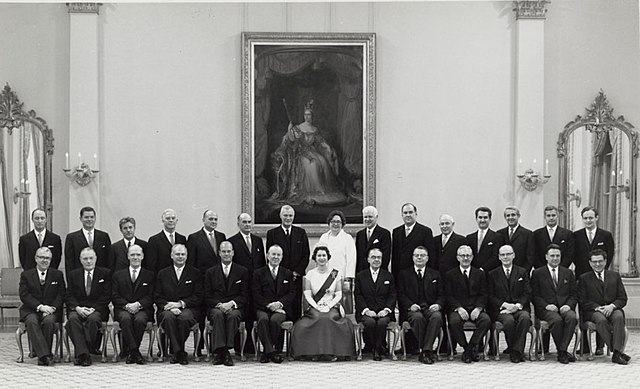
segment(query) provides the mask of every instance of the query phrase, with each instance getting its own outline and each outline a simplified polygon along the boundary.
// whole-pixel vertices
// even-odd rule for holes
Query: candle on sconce
[[[98,160],[97,153],[94,153],[93,157],[94,159],[94,165],[93,170],[99,171],[97,170],[99,170],[98,165]]]
[[[67,151],[65,154],[65,170],[69,170],[70,168],[69,154]]]
[[[544,176],[548,176],[550,175],[549,172],[549,161],[547,158],[545,161],[545,166],[543,174]]]
[[[621,170],[623,169],[619,170],[618,181],[618,185],[624,185],[623,174],[623,170]]]
[[[25,192],[25,180],[23,177],[20,181],[20,192]]]
[[[79,169],[82,164],[82,155],[79,151],[78,156],[78,167]]]
[[[30,185],[29,180],[25,180],[25,188],[24,192],[26,193],[30,193]]]
[[[611,181],[610,186],[615,186],[617,185],[616,176],[615,170],[612,170],[611,173]]]

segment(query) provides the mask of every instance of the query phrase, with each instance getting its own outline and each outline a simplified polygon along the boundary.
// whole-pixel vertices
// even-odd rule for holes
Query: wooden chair
[[[108,323],[107,321],[103,321],[99,330],[102,334],[103,340],[102,338],[102,343],[101,362],[103,363],[107,362],[107,340],[109,336]],[[67,353],[63,361],[67,363],[71,362],[71,358],[68,332],[67,332],[65,327],[63,326],[63,336],[64,343]]]
[[[27,333],[27,337],[28,343],[29,353],[28,357],[31,358],[35,357],[35,353],[32,350],[31,344],[31,340],[28,336],[25,323],[20,321],[18,327],[16,330],[16,340],[18,348],[20,354],[16,361],[16,362],[20,363],[24,363],[24,352],[23,348],[22,339],[23,334]],[[55,347],[53,352],[54,362],[58,363],[62,360],[63,356],[62,341],[61,343],[62,333],[62,323],[57,322],[55,325],[56,328],[54,333],[55,341]]]
[[[499,339],[500,334],[503,330],[504,327],[502,323],[497,321],[492,324],[492,330],[494,335],[495,343],[495,349],[496,351],[495,360],[498,361],[500,360]],[[528,353],[529,361],[533,361],[535,358],[533,355],[533,349],[536,342],[537,338],[535,334],[535,329],[533,324],[529,328],[528,332],[530,335],[531,339]]]
[[[158,324],[156,334],[157,332],[158,345],[159,349],[158,356],[158,362],[164,362],[164,358],[168,357],[170,355],[168,352],[168,346],[166,341],[165,332],[164,328]],[[201,335],[198,322],[197,322],[189,329],[193,333],[194,341],[193,361],[199,362],[200,358],[197,354],[197,350]]]
[[[118,348],[122,349],[122,334],[121,330],[120,323],[116,321],[114,321],[111,328],[110,333],[111,342],[114,353],[112,358],[112,362],[117,362],[119,358]],[[156,334],[156,329],[152,321],[148,321],[145,328],[145,332],[149,335],[149,344],[147,356],[147,362],[153,362],[153,345],[155,340]],[[117,344],[116,341],[116,336],[117,338]]]
[[[22,304],[19,295],[19,285],[20,275],[22,272],[22,268],[2,268],[0,271],[0,328],[4,329],[5,326],[4,309],[18,309]]]
[[[589,321],[585,321],[581,323],[581,330],[586,331],[587,335],[587,339],[589,350],[589,355],[587,356],[587,360],[590,361],[594,360],[594,356],[592,344],[592,335],[596,330],[596,326],[595,322]],[[627,327],[625,325],[625,336],[623,349],[619,350],[623,352],[626,347],[629,336]],[[582,358],[584,355],[584,348],[582,344],[580,346],[580,357]],[[607,346],[607,356],[610,356],[611,350]],[[582,337],[580,337],[580,343],[582,343]]]
[[[410,323],[407,321],[402,322],[402,326],[400,334],[401,346],[403,350],[403,354],[402,359],[403,361],[407,359],[406,348],[405,338],[405,334],[412,329]],[[436,351],[436,360],[441,362],[442,358],[440,356],[440,350],[442,345],[444,334],[444,332],[441,327],[438,336],[438,345]],[[418,352],[422,352],[422,348],[420,348]]]
[[[536,332],[536,355],[540,353],[539,361],[543,361],[546,359],[543,346],[543,342],[542,338],[544,333],[549,331],[550,327],[548,322],[546,321],[535,318],[534,321],[534,325]],[[575,337],[573,352],[574,356],[581,338],[580,322],[579,319],[574,331]]]
[[[285,350],[285,355],[288,360],[292,358],[290,350],[291,333],[294,325],[293,321],[283,321],[280,326],[284,333]],[[252,339],[255,349],[255,356],[254,360],[258,362],[261,346],[261,342],[257,334],[257,321],[254,321],[252,330],[251,335]]]
[[[204,333],[203,335],[205,342],[206,353],[205,362],[209,362],[211,360],[210,356],[211,356],[214,350],[212,350],[213,346],[213,328],[211,324],[207,318],[205,325]],[[245,321],[241,321],[239,325],[238,331],[240,336],[240,361],[246,361],[246,357],[244,354],[244,350],[247,338],[247,333]]]
[[[484,335],[483,356],[483,360],[486,361],[490,360],[488,356],[488,352],[487,352],[489,340],[488,333]],[[471,321],[465,321],[463,325],[463,331],[467,332],[468,331],[472,332],[476,330],[476,324]],[[448,317],[449,316],[445,315],[444,319],[446,323],[447,338],[451,340],[450,330],[448,321]],[[454,358],[453,351],[453,347],[450,348],[448,359],[451,362]]]
[[[403,334],[400,327],[396,321],[391,321],[387,326],[387,342],[389,349],[389,358],[395,361],[398,359],[395,353],[395,349],[399,340],[403,339]],[[363,337],[364,325],[361,323],[354,323],[355,337],[357,345],[357,355],[356,360],[362,360],[363,341]]]

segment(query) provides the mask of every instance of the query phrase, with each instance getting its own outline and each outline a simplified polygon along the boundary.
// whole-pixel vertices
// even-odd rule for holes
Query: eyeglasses
[[[418,258],[428,258],[428,254],[413,254],[413,257]]]
[[[456,256],[463,258],[470,258],[474,255],[470,254],[459,254]]]
[[[342,221],[340,220],[331,220],[330,223],[333,224],[342,224]]]

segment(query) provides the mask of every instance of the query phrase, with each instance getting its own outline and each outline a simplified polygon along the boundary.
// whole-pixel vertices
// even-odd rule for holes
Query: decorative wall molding
[[[514,1],[515,8],[513,10],[516,14],[516,19],[546,19],[547,8],[546,5],[551,2],[547,0],[523,0],[521,1]]]
[[[67,3],[68,11],[69,14],[76,13],[92,13],[99,14],[99,8],[103,3]]]

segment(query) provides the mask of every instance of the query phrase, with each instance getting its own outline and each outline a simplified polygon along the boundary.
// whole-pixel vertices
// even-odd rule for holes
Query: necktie
[[[548,232],[550,240],[551,241],[553,241],[553,239],[555,231],[553,228],[548,228]]]
[[[464,276],[468,279],[468,271],[466,270],[463,271]]]
[[[136,274],[137,270],[138,269],[133,269],[132,272],[131,279],[132,283],[136,283],[135,282],[137,278]]]
[[[367,241],[368,243],[371,237],[371,230],[369,229],[368,228],[366,232],[367,236]]]
[[[45,284],[45,273],[44,271],[40,273],[40,284],[41,286]]]
[[[422,273],[422,269],[417,269],[419,279],[422,279],[423,277]]]
[[[449,235],[444,235],[443,233],[442,238],[442,247],[444,248],[448,240]]]
[[[406,229],[405,227],[405,237],[406,237],[410,234],[411,230],[411,229],[407,227]]]
[[[38,238],[39,246],[42,246],[43,241],[43,237],[41,232],[39,233],[38,234]]]
[[[228,278],[230,270],[229,267],[229,265],[224,265],[223,267],[223,271],[225,278]]]
[[[589,231],[588,234],[588,239],[590,244],[592,243],[593,239],[593,231]]]
[[[378,276],[378,272],[376,271],[377,272],[373,272],[372,275],[372,279],[374,283],[376,283]]]
[[[277,277],[276,267],[271,267],[271,274],[273,279],[275,280]]]
[[[174,234],[172,233],[170,233],[170,238],[169,240],[172,246],[175,244]]]
[[[91,291],[91,287],[92,281],[91,272],[89,271],[87,272],[85,288],[86,294],[87,296],[90,295]]]
[[[248,249],[251,254],[252,250],[251,239],[250,235],[246,235],[248,236],[245,236],[245,241]]]
[[[285,230],[285,236],[288,237],[290,236],[290,233],[288,228],[286,229]]]
[[[213,232],[209,232],[208,234],[209,236],[209,240],[215,254],[217,254],[217,246],[214,233]]]
[[[130,241],[128,241],[127,246],[127,248],[130,248],[132,244],[132,242]]]
[[[603,282],[602,272],[597,272],[597,274],[599,281],[603,283],[604,281]]]
[[[555,287],[557,290],[558,285],[558,282],[556,270],[554,267],[552,270],[552,277],[554,285],[554,289]]]
[[[177,280],[180,281],[182,270],[182,268],[177,268],[176,273]]]
[[[506,268],[506,276],[508,280],[510,277],[510,268]]]
[[[483,230],[479,230],[478,233],[478,239],[477,246],[477,250],[480,251],[480,247],[481,248],[485,233],[485,231]]]
[[[89,247],[93,247],[93,240],[92,231],[89,231],[88,234],[88,241]]]
[[[513,227],[510,227],[509,230],[509,238],[510,242],[513,236],[514,231]]]

